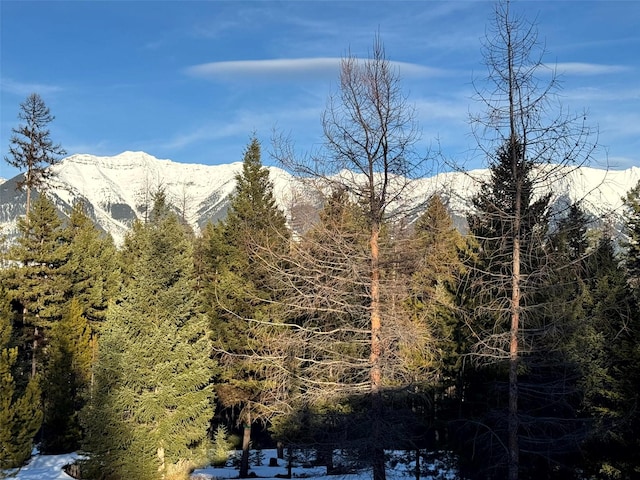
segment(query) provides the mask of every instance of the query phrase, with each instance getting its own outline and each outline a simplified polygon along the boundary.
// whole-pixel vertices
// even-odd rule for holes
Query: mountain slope
[[[197,230],[209,221],[215,221],[225,215],[228,203],[228,196],[233,192],[236,176],[241,170],[241,162],[211,166],[196,164],[185,164],[156,158],[143,152],[126,152],[112,157],[103,157],[83,154],[70,156],[52,168],[54,179],[48,191],[61,212],[67,212],[76,201],[83,201],[95,223],[113,236],[119,245],[135,219],[144,219],[151,206],[153,193],[161,187],[178,213]],[[636,167],[622,171],[611,171],[583,167],[565,172],[552,186],[558,205],[583,199],[584,208],[599,218],[611,212],[615,217],[620,215],[623,195],[640,181],[640,168]],[[418,180],[402,202],[417,214],[428,197],[435,191],[443,193],[453,214],[462,219],[468,208],[468,198],[482,188],[478,179],[487,179],[488,170],[476,170],[465,173],[452,172]],[[10,238],[16,235],[16,219],[24,213],[25,195],[15,189],[19,176],[0,184],[0,229]],[[274,184],[274,193],[279,204],[290,216],[295,214],[294,203],[309,203],[311,198],[302,185],[290,174],[276,167],[269,167],[271,179]]]
[[[51,168],[54,175],[48,193],[62,212],[68,211],[75,202],[83,201],[96,224],[113,235],[115,242],[119,244],[135,219],[143,219],[152,205],[152,194],[159,189],[164,189],[168,199],[184,219],[197,229],[210,219],[214,221],[226,213],[226,199],[235,187],[235,175],[241,171],[241,162],[224,165],[210,166],[194,164],[184,164],[158,159],[143,152],[125,152],[112,157],[103,157],[83,154],[70,156]],[[0,225],[4,227],[4,234],[15,235],[15,221],[18,215],[24,215],[25,194],[15,189],[19,176],[0,185]],[[285,173],[278,169],[272,169],[272,175],[277,179]],[[287,182],[278,181],[279,186]]]

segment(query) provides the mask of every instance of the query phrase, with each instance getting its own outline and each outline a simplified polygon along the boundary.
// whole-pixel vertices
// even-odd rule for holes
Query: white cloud
[[[611,65],[591,63],[573,62],[566,62],[564,63],[558,63],[554,65],[549,65],[550,68],[555,68],[558,73],[570,75],[580,75],[585,76],[596,75],[611,74],[623,72],[631,70],[631,68],[623,65]]]
[[[0,81],[0,89],[4,92],[22,96],[26,96],[32,93],[37,93],[43,95],[54,93],[63,90],[60,86],[35,83],[20,82],[7,78],[2,78]]]
[[[180,133],[160,145],[161,148],[176,150],[188,147],[196,143],[234,138],[239,136],[244,137],[254,131],[269,135],[273,128],[280,127],[287,129],[304,125],[308,128],[315,124],[319,124],[319,120],[321,116],[321,108],[304,107],[287,109],[261,111],[249,110],[242,110],[236,113],[232,119],[228,119],[210,122],[189,132]]]
[[[313,76],[330,72],[333,76],[338,70],[340,58],[307,58],[305,59],[281,59],[234,61],[214,62],[191,66],[186,69],[186,73],[192,76],[210,79],[222,80],[240,77],[258,76],[263,77],[296,75]]]
[[[609,88],[605,89],[598,87],[583,87],[563,91],[563,97],[573,100],[578,100],[591,103],[594,102],[605,102],[609,103],[614,102],[631,102],[640,100],[640,88],[636,87],[626,88],[628,87],[621,87],[613,89]]]
[[[252,77],[285,79],[300,78],[318,79],[337,78],[342,58],[336,57],[319,57],[317,58],[278,59],[213,62],[186,67],[185,72],[191,76],[215,80],[229,80],[248,79]],[[413,77],[423,77],[446,74],[443,70],[406,62],[389,62],[401,72],[402,76]]]

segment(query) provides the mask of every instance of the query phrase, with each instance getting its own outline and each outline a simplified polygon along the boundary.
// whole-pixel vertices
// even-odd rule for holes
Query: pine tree
[[[241,407],[238,420],[242,423],[243,437],[243,453],[240,470],[240,477],[248,476],[248,454],[252,423],[269,417],[268,405],[272,400],[270,387],[275,381],[266,377],[265,370],[274,363],[260,361],[258,352],[263,351],[263,346],[272,333],[269,323],[273,317],[274,283],[266,258],[278,258],[288,249],[289,234],[283,212],[277,207],[268,170],[262,166],[259,141],[254,137],[245,151],[241,173],[236,176],[236,188],[232,196],[227,217],[222,223],[207,226],[203,237],[204,269],[209,285],[207,291],[210,316],[215,337],[215,351],[222,368],[220,383],[215,389],[222,407]]]
[[[9,157],[4,157],[6,162],[12,166],[25,171],[24,179],[18,183],[19,188],[25,188],[27,196],[26,207],[27,223],[30,211],[32,190],[42,188],[51,174],[46,168],[58,162],[59,157],[67,153],[58,145],[54,144],[50,137],[48,126],[54,119],[42,98],[37,93],[31,93],[20,106],[19,119],[25,122],[12,130],[13,134],[10,140]]]
[[[100,337],[98,361],[95,370],[95,386],[90,403],[83,416],[87,431],[86,448],[92,454],[87,467],[89,472],[99,473],[109,478],[157,479],[166,477],[173,471],[187,470],[202,454],[207,442],[207,431],[212,414],[211,378],[214,374],[208,325],[195,289],[192,244],[184,226],[165,204],[164,195],[158,192],[150,223],[136,228],[126,247],[134,250],[138,258],[127,253],[124,258],[136,258],[130,268],[133,277],[124,286],[119,300],[111,305]]]
[[[12,330],[8,297],[3,287],[0,286],[0,470],[22,466],[30,457],[34,443],[34,438],[40,427],[42,420],[41,396],[38,377],[31,378],[23,391],[20,391],[16,383],[13,370],[18,357],[18,347],[11,347]]]

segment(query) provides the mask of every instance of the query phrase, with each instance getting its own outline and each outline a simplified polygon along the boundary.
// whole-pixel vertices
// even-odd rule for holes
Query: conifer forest
[[[558,103],[556,76],[543,71],[537,26],[511,15],[508,2],[498,3],[482,47],[487,79],[474,85],[482,112],[469,121],[489,173],[469,207],[464,227],[453,221],[444,195],[425,197],[420,210],[403,208],[414,179],[426,176],[440,159],[415,148],[419,132],[411,103],[378,35],[367,58],[343,57],[338,84],[322,115],[323,149],[307,156],[296,155],[288,138],[273,138],[273,157],[303,180],[316,208],[294,208],[289,215],[277,206],[261,143],[254,136],[248,143],[225,218],[192,231],[160,186],[153,193],[146,216],[133,225],[122,246],[96,227],[81,203],[62,218],[46,192],[49,168],[65,154],[47,130],[53,117],[39,94],[31,94],[23,104],[5,160],[23,172],[27,203],[15,241],[2,240],[0,280],[0,470],[25,465],[36,445],[41,453],[83,452],[82,479],[183,479],[195,468],[220,460],[211,454],[222,441],[241,451],[239,478],[249,477],[249,450],[257,446],[312,450],[317,464],[332,472],[334,451],[346,452],[376,480],[386,480],[386,451],[443,452],[461,479],[638,479],[640,470],[640,185],[625,193],[622,234],[605,218],[593,218],[579,202],[559,206],[551,201],[550,181],[591,160],[598,138],[583,114],[572,115]]]

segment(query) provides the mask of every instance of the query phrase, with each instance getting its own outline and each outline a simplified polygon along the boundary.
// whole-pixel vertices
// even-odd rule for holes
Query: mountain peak
[[[112,235],[116,243],[120,244],[135,219],[144,219],[151,206],[153,193],[161,187],[179,215],[197,231],[209,221],[216,221],[226,215],[229,195],[234,191],[236,175],[241,171],[242,162],[218,165],[188,164],[157,158],[143,151],[126,151],[113,156],[99,156],[87,154],[78,154],[67,157],[51,168],[54,177],[48,192],[62,213],[68,213],[75,202],[81,201],[86,205],[90,215],[97,225]],[[581,205],[599,217],[605,210],[619,215],[623,196],[640,181],[640,168],[633,167],[624,171],[608,171],[603,169],[580,167],[570,175],[553,184],[554,197],[575,200],[586,199]],[[418,208],[435,192],[447,187],[452,213],[463,219],[468,208],[468,199],[478,191],[480,183],[472,179],[486,177],[486,170],[476,170],[465,173],[449,172],[418,180],[410,196],[401,200]],[[25,194],[16,190],[16,178],[4,182],[0,181],[0,229],[10,237],[17,235],[16,218],[24,214]],[[268,167],[274,187],[274,194],[280,206],[290,217],[293,199],[298,200],[307,193],[290,173],[276,167]]]
[[[143,151],[126,151],[114,156],[99,156],[87,154],[75,154],[65,158],[58,165],[62,167],[71,164],[94,165],[102,167],[121,168],[133,168],[160,161],[163,162],[172,162],[169,160],[161,160]]]

